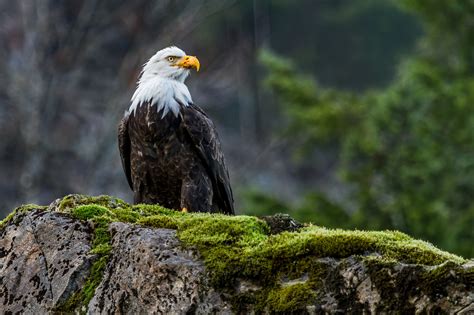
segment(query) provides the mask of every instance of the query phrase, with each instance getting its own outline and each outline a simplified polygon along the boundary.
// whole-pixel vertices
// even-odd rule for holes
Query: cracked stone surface
[[[0,233],[0,305],[2,305],[1,313],[17,313],[44,314],[51,310],[69,297],[73,293],[82,287],[94,258],[89,252],[91,248],[92,229],[87,223],[81,222],[59,213],[34,210],[26,214],[17,214],[13,219]]]
[[[208,286],[205,279],[206,274],[203,263],[194,251],[182,249],[175,230],[145,228],[122,223],[113,223],[109,226],[113,236],[112,243],[112,254],[102,281],[89,305],[89,314],[107,314],[111,313],[130,314],[191,314],[195,313],[206,314],[230,314],[230,306],[221,299],[219,294]]]
[[[115,222],[109,225],[112,250],[102,279],[86,309],[81,310],[90,314],[224,314],[241,313],[270,313],[267,305],[256,307],[254,297],[268,288],[258,279],[235,279],[235,285],[223,292],[217,291],[209,285],[209,275],[200,256],[196,251],[182,247],[175,230],[150,228],[132,224]],[[325,257],[312,259],[311,263],[318,266],[317,285],[311,287],[316,298],[295,313],[301,314],[387,314],[396,313],[419,314],[474,314],[474,261],[470,260],[461,265],[449,262],[434,266],[388,262],[384,264],[373,264],[364,256],[353,255],[345,258]],[[57,202],[51,205],[47,211],[39,209],[16,213],[0,231],[0,314],[49,314],[76,292],[80,291],[89,275],[96,256],[90,253],[93,234],[92,226],[88,222],[75,219],[64,213],[57,212]],[[313,281],[315,276],[304,271],[290,275],[281,274],[276,287],[289,288]],[[251,297],[238,300],[239,306],[230,303],[240,297]],[[366,253],[373,256],[377,253]]]

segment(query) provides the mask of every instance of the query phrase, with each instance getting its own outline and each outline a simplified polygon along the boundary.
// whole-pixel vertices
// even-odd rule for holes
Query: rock
[[[33,210],[26,214],[17,214],[13,219],[4,229],[0,230],[0,303],[2,307],[2,313],[22,313],[41,314],[50,311],[70,297],[72,293],[80,289],[88,275],[88,271],[96,255],[89,254],[91,247],[91,235],[92,229],[88,223],[76,220],[63,214]]]
[[[369,232],[332,230],[308,226],[303,227],[285,215],[261,220],[254,217],[179,213],[156,206],[131,206],[119,200],[105,196],[93,197],[74,195],[54,202],[48,207],[28,206],[21,208],[0,224],[0,292],[1,314],[19,313],[40,314],[59,312],[63,313],[116,314],[173,314],[296,313],[300,314],[387,313],[449,313],[470,314],[474,313],[474,262],[439,250],[427,243],[415,240],[399,232]]]
[[[287,214],[278,213],[274,215],[268,216],[263,216],[259,218],[266,222],[270,230],[270,234],[277,234],[281,233],[285,231],[296,231],[304,226]]]
[[[188,314],[197,312],[203,314],[223,314],[230,313],[230,306],[221,300],[220,295],[206,284],[206,272],[202,261],[194,251],[182,249],[175,230],[144,228],[122,223],[111,223],[111,230],[113,235],[112,242],[112,252],[110,260],[102,281],[89,305],[89,314],[108,314],[116,312],[127,314],[143,314],[151,311],[161,314]]]

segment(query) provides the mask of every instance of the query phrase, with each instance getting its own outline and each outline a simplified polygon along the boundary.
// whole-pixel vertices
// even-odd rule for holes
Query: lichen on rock
[[[274,217],[229,216],[218,214],[177,212],[155,205],[130,205],[118,199],[107,196],[96,197],[70,195],[54,202],[48,207],[27,206],[19,209],[0,224],[2,239],[0,246],[0,301],[11,311],[19,310],[26,304],[35,306],[30,310],[71,312],[168,313],[313,313],[362,312],[375,313],[396,311],[409,313],[466,311],[474,305],[474,267],[472,262],[396,231],[377,232],[337,230],[311,225],[301,225],[285,215]],[[31,269],[34,286],[11,286],[13,282],[31,281],[17,271],[19,267]],[[70,231],[77,238],[51,237],[49,226]],[[72,273],[56,278],[72,267],[70,263],[56,267],[55,257],[64,257],[73,262]],[[24,253],[37,254],[36,260],[26,259]]]

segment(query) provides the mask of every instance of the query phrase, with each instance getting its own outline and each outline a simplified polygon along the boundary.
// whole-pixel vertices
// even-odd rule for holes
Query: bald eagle
[[[134,203],[158,204],[171,209],[194,212],[219,212],[229,214],[234,214],[232,190],[219,139],[214,124],[202,109],[193,103],[190,93],[184,82],[193,68],[199,72],[200,64],[196,57],[186,55],[184,51],[176,47],[167,47],[154,54],[144,66],[135,92],[132,97],[130,107],[119,124],[118,133],[118,141],[122,164],[129,184],[134,193]]]

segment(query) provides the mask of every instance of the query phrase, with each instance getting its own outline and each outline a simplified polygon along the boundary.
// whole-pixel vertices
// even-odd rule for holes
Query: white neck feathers
[[[165,78],[158,76],[152,76],[154,77],[141,78],[137,88],[131,99],[131,105],[129,109],[130,113],[135,111],[141,104],[148,103],[153,106],[156,106],[158,112],[163,110],[162,118],[171,111],[177,118],[180,110],[180,106],[189,106],[193,102],[189,91],[186,85],[182,82],[173,79]]]

